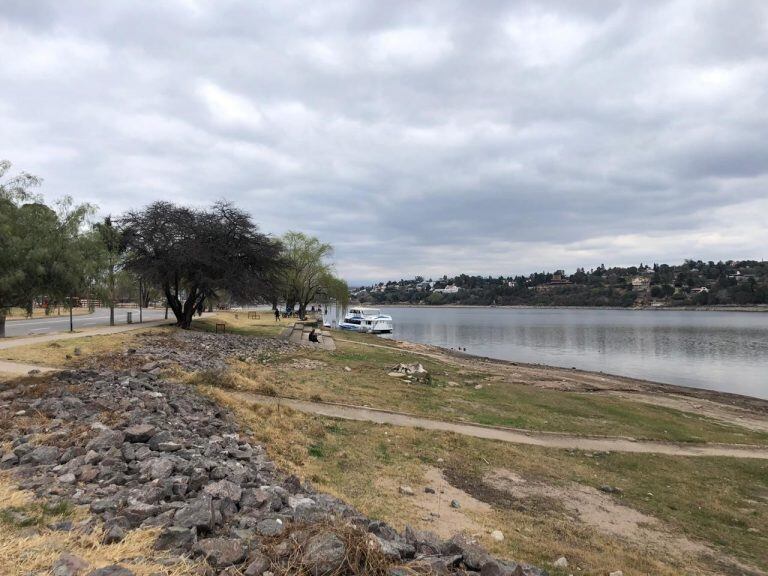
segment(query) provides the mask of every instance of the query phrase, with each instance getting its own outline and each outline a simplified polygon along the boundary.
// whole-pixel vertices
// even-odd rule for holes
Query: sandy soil
[[[477,499],[450,484],[438,468],[428,467],[424,475],[422,484],[413,486],[414,496],[403,496],[413,509],[414,523],[418,528],[432,531],[444,538],[448,538],[459,532],[475,537],[487,536],[489,531],[483,523],[482,515],[492,511],[492,506]],[[377,487],[388,492],[397,493],[399,488],[395,481],[390,478],[380,477],[376,483]],[[450,505],[452,500],[458,501],[461,508],[454,508]],[[424,487],[431,487],[436,493],[426,493]]]
[[[763,574],[759,569],[745,565],[717,551],[702,543],[693,541],[666,528],[657,518],[640,512],[619,502],[617,497],[599,491],[591,487],[575,483],[564,486],[556,486],[528,480],[508,469],[497,469],[484,476],[483,483],[496,490],[501,490],[516,499],[545,498],[551,501],[554,506],[561,508],[576,521],[581,522],[608,536],[620,539],[634,546],[683,561],[692,557],[702,556],[733,566],[750,574]]]

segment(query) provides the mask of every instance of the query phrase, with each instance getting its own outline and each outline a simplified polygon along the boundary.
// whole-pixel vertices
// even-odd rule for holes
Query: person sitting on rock
[[[312,342],[319,343],[319,339],[315,329],[313,328],[310,332],[308,336],[309,341]]]

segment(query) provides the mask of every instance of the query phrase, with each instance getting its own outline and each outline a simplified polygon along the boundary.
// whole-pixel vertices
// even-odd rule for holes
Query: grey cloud
[[[694,256],[706,258],[759,257],[758,246],[767,240],[759,210],[749,210],[737,234],[726,217],[744,205],[768,208],[765,190],[768,81],[768,7],[758,0],[741,2],[737,11],[728,1],[520,2],[280,2],[178,0],[167,2],[10,2],[0,14],[0,50],[13,56],[0,62],[0,156],[46,178],[45,193],[52,198],[67,193],[114,213],[161,198],[197,205],[225,196],[251,211],[265,230],[276,233],[299,226],[336,245],[340,273],[356,280],[442,269],[446,272],[511,273],[537,268],[620,263]],[[688,246],[717,232],[730,251],[690,254],[670,243],[682,233]],[[637,247],[610,240],[638,234]],[[747,242],[743,230],[755,231]]]

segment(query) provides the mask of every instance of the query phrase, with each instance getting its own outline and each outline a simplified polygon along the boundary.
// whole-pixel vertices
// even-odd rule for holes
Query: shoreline
[[[528,369],[560,372],[571,375],[578,374],[601,379],[610,379],[619,386],[593,387],[586,387],[579,393],[600,392],[657,393],[696,398],[733,406],[768,415],[768,398],[763,398],[730,392],[667,383],[610,373],[577,368],[570,368],[545,364],[533,363],[502,359],[472,354],[435,345],[396,339],[387,340],[407,347],[416,347],[455,359],[509,367],[520,367]]]
[[[533,310],[539,309],[568,310],[612,310],[635,311],[657,311],[664,312],[675,311],[698,312],[737,312],[768,313],[768,305],[735,306],[731,305],[715,306],[639,306],[628,307],[610,306],[568,306],[546,305],[482,305],[460,304],[440,304],[434,305],[426,304],[393,303],[389,304],[374,305],[379,308],[433,308],[437,309],[444,308],[466,308],[489,309],[510,309]],[[373,307],[373,304],[356,305]]]

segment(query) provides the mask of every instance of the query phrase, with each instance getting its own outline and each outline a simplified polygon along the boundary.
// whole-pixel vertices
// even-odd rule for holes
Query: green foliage
[[[61,200],[53,208],[47,205],[38,197],[29,192],[29,188],[39,184],[40,180],[27,174],[23,174],[0,182],[0,337],[4,335],[4,309],[16,306],[31,310],[33,300],[45,298],[53,302],[60,302],[89,286],[92,275],[91,257],[95,246],[90,236],[84,232],[84,225],[94,210],[89,204],[76,205],[68,196]],[[0,162],[0,177],[4,176],[11,164],[7,162]]]

